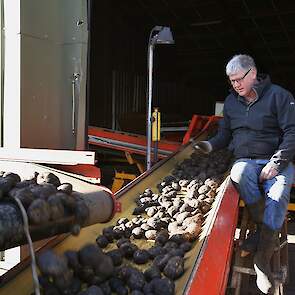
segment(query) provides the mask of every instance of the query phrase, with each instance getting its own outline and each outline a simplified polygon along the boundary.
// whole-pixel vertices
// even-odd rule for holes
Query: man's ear
[[[257,77],[257,70],[258,69],[255,68],[251,69],[251,76],[255,81]]]

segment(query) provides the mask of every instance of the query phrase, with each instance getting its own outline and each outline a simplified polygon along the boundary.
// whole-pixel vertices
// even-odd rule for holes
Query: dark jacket
[[[279,86],[271,83],[269,76],[259,77],[257,84],[253,87],[257,93],[258,97],[253,103],[247,104],[242,96],[241,98],[234,90],[226,99],[224,105],[224,117],[219,126],[218,134],[209,141],[214,149],[219,149],[228,146],[231,141],[235,157],[239,158],[270,159],[272,166],[281,172],[293,158],[295,153],[295,101],[291,93]]]

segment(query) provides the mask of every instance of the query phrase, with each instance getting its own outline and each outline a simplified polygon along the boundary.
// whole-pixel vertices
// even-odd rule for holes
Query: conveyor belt
[[[104,128],[89,126],[88,131],[88,144],[116,150],[124,151],[141,155],[146,155],[146,142],[147,140],[145,136],[125,132],[121,132],[108,129]],[[164,158],[169,155],[176,151],[181,145],[179,142],[175,142],[171,141],[161,140],[158,145],[158,155],[160,158]]]
[[[176,294],[198,294],[209,295],[224,294],[229,270],[233,238],[237,220],[238,204],[238,196],[228,179],[223,184],[210,212],[207,218],[200,238],[195,244],[192,250],[186,254],[186,260],[185,264],[186,270],[183,276],[176,281]],[[134,201],[136,196],[148,187],[155,189],[157,183],[167,175],[171,173],[175,166],[186,158],[189,158],[193,151],[191,145],[181,147],[180,151],[154,166],[149,173],[144,173],[115,195],[120,200],[122,207],[122,212],[116,215],[116,219],[105,224],[96,224],[83,229],[78,237],[69,236],[52,248],[58,253],[62,253],[68,249],[77,250],[87,243],[94,243],[97,236],[101,233],[103,228],[114,224],[116,220],[122,217],[130,217],[135,206]],[[32,282],[30,268],[26,267],[24,270],[17,274],[14,279],[5,284],[0,290],[0,294],[16,294],[15,289],[19,295],[27,295],[31,293],[32,289]],[[204,132],[197,138],[200,140],[207,137]],[[11,270],[9,274],[13,274],[14,270]]]
[[[1,171],[4,171],[16,173],[25,179],[36,172],[40,173],[49,172],[54,173],[62,183],[71,183],[74,191],[82,193],[81,198],[89,211],[89,215],[85,222],[85,226],[110,220],[115,207],[111,192],[105,188],[90,184],[80,179],[73,177],[72,174],[55,169],[36,164],[22,162],[6,161],[0,161],[0,167]],[[1,202],[0,207],[1,216],[0,217],[0,235],[2,239],[0,239],[0,250],[3,250],[24,244],[26,241],[22,226],[22,218],[18,209],[12,202]],[[47,223],[43,225],[31,225],[30,228],[31,235],[33,240],[38,240],[50,237],[62,233],[69,232],[70,228],[77,222],[73,216],[67,216],[57,220],[51,220]]]

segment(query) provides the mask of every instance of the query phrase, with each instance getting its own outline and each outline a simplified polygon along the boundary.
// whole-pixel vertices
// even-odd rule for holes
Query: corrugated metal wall
[[[146,96],[147,50],[148,32],[141,31],[133,24],[133,20],[125,19],[122,11],[118,10],[112,1],[104,0],[100,1],[93,1],[91,31],[90,74],[90,100],[89,111],[90,125],[109,128],[114,127],[119,130],[141,132],[145,132]],[[156,50],[154,59],[153,106],[159,107],[162,114],[163,121],[189,120],[193,113],[211,114],[214,109],[214,101],[208,97],[208,90],[202,90],[202,82],[197,85],[185,85],[185,78],[177,73],[175,66],[175,57],[168,54],[176,50],[171,46],[168,50],[162,50],[159,45]]]
[[[122,129],[120,125],[120,120],[126,116],[136,113],[145,114],[146,112],[146,77],[133,73],[113,71],[112,76],[112,128],[118,130]],[[190,105],[190,101],[193,95],[191,89],[180,83],[162,82],[156,80],[153,89],[153,107],[159,107],[162,113],[162,117],[164,122],[169,120],[169,114],[172,115],[176,113],[189,116],[191,111],[188,107]],[[196,93],[196,89],[194,89],[193,93]],[[174,118],[180,120],[181,120],[180,115],[179,118]],[[173,116],[170,119],[174,120]]]
[[[144,77],[136,74],[124,72],[113,71],[112,78],[112,129],[120,129],[120,118],[128,113],[145,113],[145,109],[146,103],[145,104],[146,88],[146,82]]]

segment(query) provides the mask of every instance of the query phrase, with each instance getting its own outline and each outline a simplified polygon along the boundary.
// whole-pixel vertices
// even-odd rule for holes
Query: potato
[[[119,250],[121,249],[116,249],[112,250],[106,253],[106,255],[108,255],[112,259],[114,266],[118,266],[122,264],[123,260],[123,256],[121,251]]]
[[[160,245],[164,245],[168,240],[169,239],[169,235],[168,230],[164,229],[162,230],[156,234],[155,242]]]
[[[140,249],[136,250],[133,254],[133,259],[136,264],[144,264],[149,261],[150,256],[149,252],[147,250],[143,249]]]
[[[140,226],[141,228],[144,232],[148,230],[153,229],[146,223],[144,223]]]
[[[124,217],[117,220],[117,225],[124,224],[128,222],[130,220],[128,218]]]
[[[152,287],[151,288],[153,294],[158,295],[173,295],[175,291],[175,286],[174,282],[167,278],[154,278],[150,283]]]
[[[26,210],[34,200],[35,198],[31,191],[28,187],[24,187],[19,189],[17,188],[13,188],[15,189],[10,190],[9,195],[11,197],[17,197],[21,202],[23,206],[24,206]]]
[[[119,249],[120,249],[124,257],[129,258],[131,258],[136,250],[138,250],[138,249],[137,245],[136,245],[132,243],[125,243],[121,245]]]
[[[76,209],[77,203],[78,203],[76,198],[71,195],[69,195],[63,192],[60,191],[55,194],[55,195],[59,197],[66,211],[67,212],[71,214],[75,214],[74,213]]]
[[[150,188],[148,188],[144,191],[144,195],[149,197],[152,196],[153,192]]]
[[[95,285],[93,285],[91,286],[85,290],[79,293],[78,295],[104,295],[104,294],[101,288]]]
[[[55,194],[57,191],[54,185],[46,183],[43,183],[45,184],[39,185],[30,186],[30,189],[35,198],[40,198],[45,200],[51,195]]]
[[[50,219],[53,220],[57,220],[63,218],[65,213],[63,204],[59,195],[55,194],[53,195],[51,195],[47,200],[48,205],[49,203],[50,209]]]
[[[19,175],[15,173],[10,172],[6,172],[5,174],[4,172],[3,178],[7,179],[11,179],[14,183],[14,185],[15,185],[21,181],[21,179]]]
[[[66,271],[61,274],[61,275],[54,277],[54,283],[56,287],[60,290],[65,291],[72,285],[73,279],[73,272],[72,272],[69,270]]]
[[[115,268],[114,270],[114,266],[113,261],[111,257],[105,254],[102,254],[100,257],[100,262],[98,263],[94,266],[95,274],[99,276],[102,280],[103,281],[108,278],[109,278],[113,275]]]
[[[164,268],[163,272],[165,275],[167,277],[173,280],[174,280],[180,277],[184,272],[184,260],[183,258],[179,256],[171,257]]]
[[[191,215],[190,212],[185,211],[185,212],[180,213],[177,217],[176,220],[178,225],[182,225],[183,221],[188,217]]]
[[[110,243],[113,242],[114,239],[113,226],[109,226],[109,227],[104,228],[102,232],[103,235]]]
[[[202,213],[205,214],[211,209],[211,204],[206,203],[208,202],[203,202],[205,203],[202,203],[201,208]]]
[[[49,204],[44,200],[42,199],[35,199],[30,205],[27,212],[30,224],[36,224],[34,225],[44,224],[48,222],[51,216],[51,212]]]
[[[39,174],[37,177],[37,183],[40,184],[47,183],[52,184],[56,187],[59,187],[61,184],[59,178],[57,176],[50,172],[46,172]]]
[[[202,229],[200,224],[196,223],[190,223],[185,230],[184,237],[185,239],[189,241],[193,241],[197,239]]]
[[[95,268],[100,262],[101,258],[103,254],[102,250],[97,246],[93,244],[88,244],[83,247],[83,248],[79,250],[78,255],[80,263],[84,266],[89,266],[93,268]]]
[[[185,239],[184,239],[182,234],[172,234],[174,235],[170,236],[169,241],[171,241],[177,243],[179,245],[180,245],[185,242]]]
[[[115,239],[119,239],[123,237],[124,237],[125,228],[124,224],[120,224],[119,226],[114,226],[113,229],[113,234]]]
[[[156,278],[161,278],[161,272],[158,267],[154,266],[152,266],[150,267],[144,271],[144,274],[145,278],[148,282]]]
[[[85,224],[89,216],[89,210],[85,203],[81,200],[78,200],[76,203],[75,212],[74,210],[75,217],[78,223],[82,225]]]
[[[171,183],[171,186],[174,190],[179,191],[180,191],[181,187],[178,182],[175,182],[175,181]]]
[[[179,248],[178,249],[172,248],[174,249],[169,250],[169,254],[173,257],[175,256],[184,257],[185,253],[185,252],[184,250]]]
[[[140,239],[144,234],[144,232],[141,227],[135,227],[132,231],[132,236],[137,239]]]
[[[65,256],[60,256],[56,254],[51,250],[47,250],[37,257],[37,264],[39,268],[40,271],[43,275],[56,277],[64,275],[62,274],[68,271],[68,269],[67,260]]]
[[[176,232],[178,229],[178,222],[177,221],[169,223],[168,227],[168,231],[171,232]]]
[[[168,262],[171,258],[171,256],[168,252],[167,254],[161,255],[156,256],[153,261],[153,266],[157,267],[158,268],[162,271]]]
[[[72,195],[71,194],[73,190],[72,184],[68,183],[64,183],[59,186],[57,188],[58,191],[65,193],[68,195]]]
[[[113,292],[117,292],[118,289],[122,287],[124,287],[124,282],[120,279],[116,277],[112,277],[111,279],[110,277],[109,283],[110,287]]]
[[[179,212],[190,212],[194,211],[195,208],[190,206],[189,203],[185,203],[179,208]]]
[[[198,193],[201,194],[206,194],[208,191],[209,193],[210,187],[206,185],[202,185],[198,190]]]
[[[178,206],[174,206],[174,205],[170,207],[169,207],[167,211],[167,214],[172,217],[174,216],[177,211],[178,213]]]
[[[66,257],[68,264],[69,267],[74,270],[75,273],[77,273],[81,267],[78,256],[78,252],[69,250],[65,252],[64,255]]]
[[[145,235],[146,239],[150,240],[154,240],[156,237],[157,231],[155,230],[147,230],[145,233]]]
[[[125,237],[123,237],[119,239],[116,244],[119,249],[121,246],[122,245],[125,243],[130,243],[130,239]]]
[[[96,240],[97,245],[101,248],[103,248],[107,247],[108,243],[109,245],[109,240],[105,237],[107,236],[101,235],[97,237]]]
[[[99,286],[103,292],[104,295],[110,295],[112,294],[112,290],[111,289],[108,281],[104,281],[106,282],[101,283]]]
[[[14,179],[15,178],[6,177],[8,178],[3,177],[1,178],[0,179],[0,199],[6,195],[15,185],[16,183]]]
[[[127,284],[131,291],[132,290],[142,290],[144,286],[145,282],[145,278],[142,272],[139,271],[134,269],[131,273],[131,274],[127,280]]]
[[[148,249],[149,255],[153,258],[155,258],[157,256],[162,255],[167,253],[167,250],[162,247],[163,246],[156,245]]]
[[[187,241],[181,244],[180,245],[180,249],[184,250],[186,252],[190,251],[192,247],[192,243]]]
[[[188,183],[189,185],[189,180],[185,179],[183,179],[179,181],[179,185],[182,187],[187,187]]]
[[[217,193],[216,192],[214,189],[210,189],[210,191],[206,193],[206,196],[210,198],[213,198],[214,199]]]

